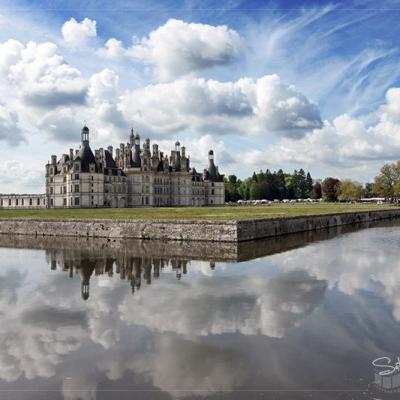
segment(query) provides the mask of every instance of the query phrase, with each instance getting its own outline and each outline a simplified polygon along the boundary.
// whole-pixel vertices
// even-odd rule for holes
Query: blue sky
[[[79,145],[79,129],[85,119],[91,130],[92,147],[116,146],[127,139],[131,125],[144,136],[158,141],[162,149],[168,150],[176,139],[187,145],[193,164],[200,170],[205,166],[207,150],[213,146],[221,172],[244,177],[259,169],[282,169],[306,168],[316,179],[329,175],[356,179],[364,183],[374,178],[382,163],[400,159],[400,78],[398,41],[400,2],[313,2],[289,1],[259,2],[221,1],[109,2],[89,1],[82,5],[75,1],[0,1],[0,137],[3,163],[0,178],[1,192],[39,192],[43,190],[43,167],[52,153],[59,155]]]

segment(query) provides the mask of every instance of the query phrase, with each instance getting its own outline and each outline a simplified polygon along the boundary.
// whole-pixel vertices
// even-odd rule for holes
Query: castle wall
[[[10,194],[12,195],[0,195],[0,209],[41,209],[47,207],[47,202],[46,195],[42,194],[30,194],[16,195]]]

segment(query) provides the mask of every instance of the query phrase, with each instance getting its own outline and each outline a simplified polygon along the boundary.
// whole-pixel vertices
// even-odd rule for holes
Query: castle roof
[[[94,164],[95,166],[95,171],[98,172],[98,165],[97,165],[95,157],[88,143],[82,143],[81,147],[77,156],[74,160],[80,160],[81,166],[81,172],[90,172],[90,164]]]

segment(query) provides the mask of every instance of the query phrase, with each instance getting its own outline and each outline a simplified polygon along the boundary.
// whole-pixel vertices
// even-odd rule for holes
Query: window
[[[79,180],[79,174],[75,174],[75,178],[73,179],[78,180]]]
[[[65,197],[63,200],[63,205],[66,206],[67,204],[67,200]]]
[[[54,202],[53,204],[53,199],[50,199],[50,205],[53,206]]]
[[[75,190],[73,190],[77,193],[79,193],[79,185],[75,185]]]
[[[79,171],[79,165],[77,162],[74,166],[74,169],[76,172]]]
[[[38,197],[37,202],[38,207],[40,204],[40,199]]]
[[[92,182],[94,178],[92,175],[91,178]]]
[[[215,190],[213,188],[211,191],[212,196],[213,195],[215,194]]]
[[[16,204],[18,207],[18,199],[16,199]]]
[[[1,206],[3,206],[3,199],[1,199]]]
[[[63,177],[63,182],[65,183],[67,179],[66,180],[66,176]]]
[[[79,199],[77,196],[74,200],[74,204],[75,206],[79,205]]]
[[[50,194],[53,194],[53,187],[50,187]]]
[[[66,186],[64,186],[63,189],[63,193],[66,194]]]
[[[9,206],[11,206],[11,199],[9,199]]]
[[[33,204],[33,203],[32,199],[29,199],[29,205],[32,206]]]
[[[22,205],[24,205],[24,199],[22,199]]]

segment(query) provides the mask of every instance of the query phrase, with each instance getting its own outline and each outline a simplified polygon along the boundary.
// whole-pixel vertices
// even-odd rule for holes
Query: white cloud
[[[42,108],[54,108],[61,105],[74,104],[82,104],[85,102],[86,90],[86,82],[82,77],[80,71],[66,63],[63,57],[59,55],[57,46],[53,43],[48,42],[39,44],[34,42],[30,42],[25,46],[18,42],[14,41],[9,41],[1,45],[3,51],[0,60],[0,69],[2,70],[5,84],[12,90],[11,96],[16,95],[20,97],[24,102],[31,106]]]
[[[89,95],[95,102],[106,101],[114,100],[117,94],[117,89],[119,78],[117,74],[113,70],[106,68],[100,72],[92,75],[90,81]]]
[[[133,45],[129,50],[130,55],[154,66],[156,75],[163,80],[167,80],[182,75],[218,65],[225,65],[230,63],[239,55],[241,46],[241,41],[238,33],[224,25],[220,26],[215,26],[197,23],[187,23],[183,21],[174,19],[170,19],[166,23],[150,33],[147,38],[142,38],[139,44]]]
[[[175,19],[170,19],[163,25],[151,32],[147,37],[143,37],[127,49],[123,48],[122,42],[114,38],[109,39],[103,48],[99,50],[98,54],[107,58],[116,58],[125,57],[140,61],[153,66],[153,73],[161,80],[169,80],[184,75],[197,72],[211,67],[231,64],[239,55],[243,47],[239,34],[225,25],[215,26],[198,23],[189,23]]]
[[[352,167],[363,166],[367,162],[371,163],[400,159],[400,88],[390,88],[386,95],[387,102],[379,108],[377,122],[369,126],[362,120],[346,114],[338,116],[331,122],[325,121],[322,128],[309,131],[305,136],[297,140],[290,138],[284,138],[264,150],[253,150],[248,152],[243,159],[249,166],[265,166],[266,160],[273,165],[279,165],[283,163],[294,163],[303,165],[311,165],[315,163],[327,165],[331,167]]]
[[[123,46],[122,42],[114,38],[110,38],[105,44],[104,48],[100,48],[97,52],[98,55],[106,58],[115,59],[121,58],[126,56],[126,50]]]
[[[96,21],[92,20],[88,18],[84,18],[81,22],[76,21],[73,17],[71,19],[65,22],[62,27],[62,33],[64,41],[69,45],[75,47],[83,46],[87,44],[93,38],[97,37],[96,26]]]
[[[280,135],[295,137],[302,136],[307,130],[321,126],[321,122],[318,107],[293,87],[282,83],[278,75],[268,75],[258,79],[243,78],[235,82],[222,82],[211,80],[188,78],[182,79],[169,83],[150,85],[142,89],[132,91],[122,96],[121,107],[126,119],[132,119],[143,131],[158,134],[174,133],[187,130],[199,133],[205,133],[222,134],[226,133],[243,135],[274,132]]]

